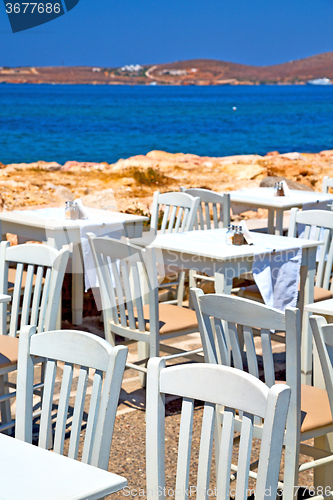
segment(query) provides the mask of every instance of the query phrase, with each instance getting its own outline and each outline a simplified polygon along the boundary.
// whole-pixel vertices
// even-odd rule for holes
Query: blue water
[[[333,149],[333,87],[293,86],[177,87],[143,86],[17,85],[0,85],[0,161],[4,163],[19,162],[30,162],[39,160],[64,162],[68,160],[114,162],[119,159],[139,154],[144,154],[153,149],[213,156],[256,153],[261,154],[274,150],[281,152],[318,152],[325,149]]]

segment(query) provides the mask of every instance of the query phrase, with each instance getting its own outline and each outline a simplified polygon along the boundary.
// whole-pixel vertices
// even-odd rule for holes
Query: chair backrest
[[[59,372],[62,371],[53,445],[53,451],[64,455],[64,444],[68,423],[68,415],[73,411],[68,454],[70,458],[77,459],[83,420],[87,411],[88,414],[81,461],[107,470],[114,425],[120,390],[127,356],[127,347],[123,346],[113,347],[103,339],[86,332],[66,330],[45,332],[35,335],[36,327],[24,327],[20,335],[17,382],[16,425],[15,437],[27,442],[32,443],[32,432],[34,361],[35,356],[45,358],[45,378],[40,421],[38,447],[49,448],[53,418],[54,393],[59,384]],[[78,376],[75,397],[71,393],[73,382],[78,372]],[[89,410],[87,410],[87,393],[91,391]],[[95,373],[90,374],[89,368]]]
[[[333,263],[333,211],[319,210],[300,211],[296,208],[292,208],[290,216],[290,220],[288,233],[288,237],[301,237],[317,241],[324,241],[323,245],[319,247],[317,254],[317,269],[315,285],[327,289],[333,289],[333,283],[330,283]]]
[[[272,351],[272,331],[277,330],[286,331],[286,382],[291,389],[290,409],[288,416],[285,443],[286,453],[291,461],[285,471],[285,483],[293,485],[298,483],[293,482],[298,475],[298,464],[301,414],[300,407],[301,381],[300,351],[301,339],[300,316],[298,309],[286,308],[285,313],[256,302],[238,297],[226,295],[210,294],[204,295],[201,289],[191,289],[191,294],[196,312],[206,362],[231,366],[242,370],[246,369],[252,375],[263,380],[271,388],[275,382],[275,372],[274,359]],[[260,337],[262,356],[257,356],[258,342],[254,337],[259,333]],[[256,437],[260,436],[260,421],[258,421],[258,433]]]
[[[333,324],[328,324],[325,318],[321,316],[314,316],[316,315],[310,317],[310,322],[318,353],[327,391],[332,415],[333,415]]]
[[[148,374],[146,418],[147,499],[154,499],[165,486],[165,393],[183,397],[178,447],[178,454],[176,484],[174,489],[176,498],[186,499],[190,487],[196,487],[189,484],[192,432],[193,428],[194,400],[204,401],[199,454],[196,491],[198,500],[208,498],[210,489],[210,474],[215,422],[216,405],[224,405],[225,418],[220,440],[220,451],[218,461],[217,498],[229,499],[230,495],[231,462],[233,447],[235,409],[244,412],[239,445],[236,496],[238,500],[248,499],[248,477],[252,445],[254,415],[265,419],[260,453],[255,499],[264,499],[269,491],[269,498],[275,498],[277,490],[278,478],[283,439],[290,392],[289,387],[276,385],[270,388],[253,376],[230,367],[199,364],[174,366],[165,368],[165,361],[154,357],[148,363]]]
[[[91,233],[87,233],[93,255],[99,282],[103,313],[104,325],[113,324],[112,328],[114,333],[121,335],[128,329],[146,332],[146,322],[144,318],[143,306],[149,303],[149,331],[151,335],[159,335],[158,296],[158,285],[155,252],[153,248],[144,248],[133,245],[126,241],[120,241],[105,237],[97,237]],[[111,343],[113,339],[105,337]]]
[[[325,176],[323,177],[322,192],[324,193],[328,193],[330,186],[332,189],[333,185],[333,178],[327,177],[329,176]]]
[[[24,244],[10,247],[10,243],[6,241],[0,243],[0,293],[8,294],[8,290],[12,289],[12,300],[9,306],[10,310],[9,330],[7,324],[7,305],[0,304],[0,322],[2,333],[6,332],[11,336],[17,336],[21,328],[27,325],[36,325],[38,332],[55,328],[63,281],[70,250],[64,249],[59,251],[49,246],[40,244]],[[13,274],[13,283],[9,282]]]
[[[194,197],[200,197],[200,203],[198,209],[197,216],[195,220],[195,229],[216,229],[222,227],[227,227],[230,223],[230,194],[226,193],[222,194],[207,189],[197,188],[181,188],[181,191]]]
[[[159,228],[162,234],[167,233],[175,233],[188,231],[193,229],[195,219],[200,201],[200,198],[195,198],[188,194],[177,192],[164,193],[162,194],[157,191],[154,194],[151,212],[151,232],[156,235]]]

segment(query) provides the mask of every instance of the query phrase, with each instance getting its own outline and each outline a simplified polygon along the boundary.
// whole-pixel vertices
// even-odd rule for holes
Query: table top
[[[96,500],[124,488],[127,484],[127,480],[120,476],[43,449],[0,433],[0,500],[85,500],[89,499]]]
[[[173,251],[179,253],[184,253],[220,261],[227,260],[243,259],[257,255],[262,255],[285,250],[299,248],[314,248],[323,243],[312,240],[297,238],[292,238],[268,234],[251,232],[254,241],[254,245],[246,245],[238,246],[226,244],[226,235],[227,229],[213,229],[207,230],[190,231],[185,233],[181,233],[157,235],[153,242],[150,243],[151,246],[164,250]]]
[[[65,229],[63,227],[75,229],[80,227],[80,223],[88,221],[65,219],[64,212],[65,214],[64,207],[57,207],[34,210],[29,210],[1,212],[0,215],[0,221],[49,229]],[[149,220],[149,218],[145,216],[141,216],[130,214],[91,208],[89,207],[89,217],[88,222],[94,223],[94,221],[98,222],[111,223],[125,223],[141,222]],[[52,218],[52,213],[55,213],[55,219]],[[63,213],[63,219],[59,219],[61,218]]]
[[[256,207],[288,210],[294,207],[301,208],[307,204],[320,203],[327,201],[333,201],[333,195],[328,193],[321,193],[309,191],[290,190],[290,196],[274,196],[275,188],[262,188],[258,188],[246,189],[242,190],[232,191],[229,193],[231,202],[241,204],[252,205]]]
[[[305,310],[314,314],[317,314],[327,316],[333,316],[333,299],[329,299],[327,300],[326,300],[314,303],[308,304],[304,307]]]

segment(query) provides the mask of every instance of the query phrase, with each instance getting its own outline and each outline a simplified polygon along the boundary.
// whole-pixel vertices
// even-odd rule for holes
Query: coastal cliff
[[[321,79],[326,78],[333,81],[333,52],[328,52],[309,57],[276,65],[266,66],[254,66],[210,59],[198,59],[151,65],[130,64],[119,68],[111,67],[68,67],[64,66],[56,67],[0,67],[0,83],[63,84],[121,85],[196,85],[200,86],[211,85],[246,85],[269,84],[304,84],[314,79]]]
[[[115,164],[69,161],[62,165],[55,162],[38,161],[30,164],[2,164],[0,159],[0,210],[8,210],[30,208],[35,206],[58,205],[78,197],[82,198],[85,204],[102,208],[141,213],[148,213],[154,191],[178,191],[180,186],[193,187],[202,187],[218,191],[229,191],[242,188],[259,186],[263,182],[270,184],[267,178],[278,176],[299,183],[299,188],[321,191],[323,175],[333,176],[333,149],[314,154],[293,152],[284,154],[271,152],[264,156],[256,155],[242,155],[226,157],[201,157],[196,155],[179,153],[174,154],[161,151],[152,151],[146,154],[118,160]],[[259,211],[259,216],[264,216],[264,212]],[[114,199],[110,194],[113,189]]]

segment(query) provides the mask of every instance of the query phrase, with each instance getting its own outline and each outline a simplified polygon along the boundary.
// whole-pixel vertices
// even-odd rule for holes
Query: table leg
[[[226,294],[230,295],[231,294],[232,286],[232,279],[229,279],[226,273],[219,272],[215,272],[214,274],[215,280],[215,293],[220,294]]]
[[[304,305],[314,302],[314,286],[316,267],[316,247],[307,250],[307,266],[305,265],[301,267],[300,296],[299,303],[299,307],[301,315],[302,332],[301,341],[301,380],[303,384],[312,385],[312,333],[309,320],[311,313],[304,310]]]
[[[278,235],[283,236],[283,210],[277,209],[276,212],[276,221],[275,234]]]
[[[72,322],[74,325],[78,325],[82,324],[83,318],[83,289],[84,285],[83,264],[81,247],[80,243],[73,243],[72,262]]]
[[[274,216],[275,212],[274,209],[268,209],[268,228],[267,230],[268,234],[274,234]]]

